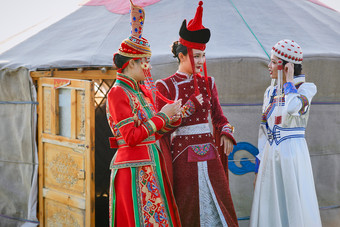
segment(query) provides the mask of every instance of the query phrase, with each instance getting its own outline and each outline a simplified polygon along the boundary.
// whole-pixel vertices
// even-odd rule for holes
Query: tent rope
[[[326,210],[335,209],[339,209],[340,207],[340,205],[330,205],[332,206],[319,207],[319,210]],[[240,221],[245,220],[250,220],[250,216],[246,216],[244,217],[240,217],[236,219]]]
[[[18,221],[23,222],[27,222],[36,224],[40,224],[40,222],[38,221],[25,219],[21,218],[13,217],[1,214],[0,215],[1,218],[5,218]]]
[[[270,61],[270,57],[269,55],[259,40],[248,24],[237,8],[233,2],[232,0],[229,0],[242,19],[246,25],[257,41],[260,45],[263,50],[267,56]]]
[[[0,104],[30,104],[37,105],[40,103],[33,101],[0,101]]]
[[[6,163],[19,164],[23,164],[34,165],[38,165],[36,166],[40,165],[38,163],[30,162],[15,161],[5,160],[0,159],[0,162]]]
[[[262,103],[220,103],[221,106],[228,106],[226,107],[231,106],[261,106],[264,104]],[[311,105],[340,105],[340,102],[313,102],[315,101],[311,102]]]

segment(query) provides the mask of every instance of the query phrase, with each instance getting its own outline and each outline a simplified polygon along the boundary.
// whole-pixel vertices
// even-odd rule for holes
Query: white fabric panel
[[[198,171],[199,191],[199,196],[200,218],[200,227],[221,226],[226,227],[228,226],[222,212],[217,200],[213,187],[212,187],[208,173],[208,168],[207,161],[202,162],[197,162]]]

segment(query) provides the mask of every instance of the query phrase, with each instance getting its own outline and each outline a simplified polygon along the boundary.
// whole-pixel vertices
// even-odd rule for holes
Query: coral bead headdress
[[[271,53],[278,57],[279,58],[292,63],[297,64],[301,64],[303,59],[303,53],[301,48],[298,43],[295,42],[291,40],[285,39],[276,43],[272,48]]]
[[[167,103],[173,103],[173,101],[169,100],[162,95],[157,89],[153,81],[150,71],[150,66],[148,62],[151,55],[151,49],[148,40],[142,37],[143,33],[143,29],[145,17],[145,13],[143,8],[135,5],[132,2],[132,0],[130,0],[131,12],[130,11],[131,23],[131,35],[121,43],[118,52],[113,55],[119,54],[126,57],[132,58],[133,60],[142,59],[147,59],[144,61],[142,61],[142,67],[145,77],[146,78],[144,82],[147,89],[151,91],[157,96]],[[123,69],[127,67],[130,62],[128,60],[117,72],[121,73]]]
[[[124,56],[127,57],[136,58],[151,57],[151,51],[150,46],[147,39],[146,39],[142,37],[143,27],[145,18],[145,14],[144,9],[133,4],[131,0],[130,0],[131,6],[131,11],[130,15],[131,19],[131,36],[126,39],[122,42],[118,51],[119,54]]]

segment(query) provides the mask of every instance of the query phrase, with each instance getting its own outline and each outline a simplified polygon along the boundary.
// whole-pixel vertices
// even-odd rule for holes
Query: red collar
[[[137,84],[136,80],[132,79],[132,78],[120,73],[117,73],[117,75],[116,79],[125,83],[126,84],[134,90],[138,91],[139,89],[138,82]]]

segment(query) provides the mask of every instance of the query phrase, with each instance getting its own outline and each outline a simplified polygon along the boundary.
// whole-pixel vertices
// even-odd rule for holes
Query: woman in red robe
[[[169,99],[174,100],[182,99],[184,104],[182,114],[182,122],[179,127],[163,136],[160,143],[165,156],[170,175],[173,180],[173,187],[183,226],[191,227],[200,226],[238,226],[237,218],[235,212],[229,188],[228,176],[223,167],[220,156],[229,154],[236,143],[233,137],[233,128],[224,115],[219,102],[217,90],[213,77],[208,77],[206,73],[205,54],[205,44],[210,40],[210,31],[202,25],[202,2],[200,2],[195,17],[186,25],[185,19],[179,31],[180,39],[173,44],[172,51],[179,61],[179,67],[177,72],[168,78],[157,81],[156,86],[160,93]],[[156,99],[156,105],[159,110],[166,104],[162,99]],[[212,135],[208,121],[210,113],[215,135]],[[203,67],[205,72],[205,78],[199,74]]]
[[[110,226],[132,227],[137,226],[181,226],[177,206],[175,202],[169,179],[167,173],[163,156],[156,144],[157,139],[181,122],[179,116],[181,101],[166,105],[156,114],[150,87],[142,86],[140,82],[146,80],[151,81],[149,59],[152,54],[147,40],[142,37],[142,26],[144,22],[144,12],[142,8],[135,6],[131,3],[132,35],[122,42],[118,52],[114,56],[114,62],[118,69],[116,81],[108,94],[107,105],[107,113],[108,121],[114,135],[110,140],[111,147],[119,148],[111,163],[110,208]]]

